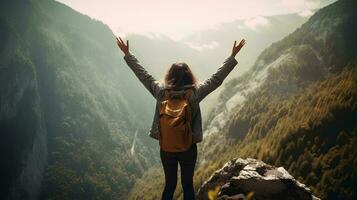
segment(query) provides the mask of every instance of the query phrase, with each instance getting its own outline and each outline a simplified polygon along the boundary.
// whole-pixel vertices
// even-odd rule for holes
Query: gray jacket
[[[201,113],[199,104],[207,95],[213,91],[222,84],[223,81],[238,63],[236,59],[232,56],[228,56],[218,70],[213,75],[195,88],[193,94],[190,99],[189,102],[191,106],[192,118],[192,126],[193,142],[198,143],[202,141],[202,124]],[[125,54],[124,59],[128,65],[146,88],[153,96],[157,100],[156,105],[154,117],[149,135],[151,137],[158,140],[159,136],[159,113],[160,103],[163,96],[165,87],[161,84],[141,66],[139,62],[135,56],[130,52],[126,56]]]

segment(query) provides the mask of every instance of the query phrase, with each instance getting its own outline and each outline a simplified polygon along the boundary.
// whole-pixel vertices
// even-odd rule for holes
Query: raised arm
[[[205,97],[217,88],[222,84],[224,80],[237,64],[238,63],[236,59],[235,58],[236,55],[244,45],[245,44],[245,40],[243,39],[236,47],[236,41],[235,41],[233,46],[231,55],[225,59],[223,63],[213,75],[198,86],[196,94],[197,94],[197,98],[198,102],[202,101]]]
[[[128,39],[126,45],[120,37],[118,39],[116,36],[117,43],[119,47],[123,52],[125,55],[124,54],[124,59],[128,65],[137,77],[149,92],[156,98],[158,97],[160,90],[159,82],[151,75],[146,71],[144,67],[140,64],[138,60],[129,50],[129,43]]]

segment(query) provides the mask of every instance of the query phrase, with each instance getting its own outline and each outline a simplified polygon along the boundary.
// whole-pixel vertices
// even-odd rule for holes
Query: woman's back
[[[192,125],[193,139],[194,143],[198,143],[202,141],[202,121],[200,108],[199,103],[209,94],[221,85],[224,80],[237,64],[237,60],[232,56],[227,57],[223,63],[218,69],[210,78],[199,84],[198,83],[190,100],[192,111]],[[164,91],[167,86],[164,84],[160,83],[143,68],[137,59],[133,54],[129,52],[129,53],[124,56],[124,58],[129,67],[131,68],[137,77],[157,101],[153,120],[149,135],[151,137],[158,140],[159,138],[159,111],[160,103],[164,95]]]

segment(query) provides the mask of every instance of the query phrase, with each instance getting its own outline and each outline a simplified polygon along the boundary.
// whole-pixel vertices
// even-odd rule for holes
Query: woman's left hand
[[[129,42],[127,39],[126,44],[124,42],[121,37],[117,37],[115,35],[115,39],[116,38],[118,47],[122,50],[125,55],[129,54]]]

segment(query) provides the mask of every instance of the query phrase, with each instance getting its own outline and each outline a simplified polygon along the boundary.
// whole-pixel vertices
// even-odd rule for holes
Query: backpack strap
[[[189,85],[180,86],[182,87],[177,87],[173,85],[166,85],[166,87],[164,88],[176,90],[191,89],[195,87],[195,85],[193,84],[187,84]]]
[[[190,98],[193,94],[193,89],[187,89],[185,95],[185,97],[188,101]]]
[[[170,87],[165,88],[164,95],[164,100],[175,98],[179,98],[181,99],[183,98],[188,99],[192,96],[193,92],[193,88],[190,84],[189,87],[181,87],[180,90],[177,90],[177,88],[173,89],[174,88]]]

